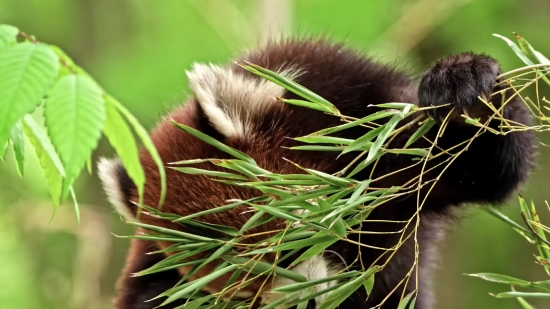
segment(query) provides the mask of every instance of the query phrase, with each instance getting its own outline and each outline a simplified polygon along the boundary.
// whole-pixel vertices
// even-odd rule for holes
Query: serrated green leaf
[[[17,122],[13,127],[10,133],[10,140],[12,144],[18,172],[22,177],[24,174],[25,149],[25,142],[21,122]]]
[[[41,167],[43,171],[51,194],[54,211],[59,205],[61,198],[63,177],[66,175],[62,163],[46,135],[43,131],[30,115],[26,115],[23,119],[22,123],[24,132],[33,147],[38,158]]]
[[[140,162],[137,144],[131,131],[127,124],[116,108],[112,101],[109,100],[105,100],[105,116],[104,133],[108,140],[115,150],[129,176],[137,187],[140,203],[141,205],[145,181],[145,177],[143,169]]]
[[[63,190],[63,196],[78,175],[97,144],[104,126],[105,116],[105,107],[101,88],[92,80],[86,76],[76,75],[67,75],[58,80],[51,91],[45,106],[45,121],[51,141],[65,166],[66,177]]]
[[[146,130],[141,125],[137,119],[121,104],[117,100],[111,96],[105,94],[105,101],[113,104],[121,114],[125,117],[128,122],[133,128],[137,135],[141,140],[146,150],[148,151],[158,168],[160,179],[161,185],[161,192],[158,204],[159,210],[164,202],[166,191],[166,172],[161,158],[155,146]]]
[[[3,145],[7,139],[13,126],[25,115],[33,111],[41,102],[42,98],[54,80],[59,67],[58,58],[48,46],[43,44],[34,44],[29,42],[25,42],[0,50],[0,120],[0,145]]]
[[[16,27],[9,25],[4,24],[0,24],[0,49],[7,47],[8,47],[17,41],[17,35],[19,31]]]

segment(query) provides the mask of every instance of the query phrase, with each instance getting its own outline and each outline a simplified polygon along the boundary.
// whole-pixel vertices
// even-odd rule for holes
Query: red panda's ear
[[[130,201],[132,192],[134,185],[123,166],[121,161],[117,158],[109,159],[105,158],[101,158],[98,164],[98,174],[109,201],[114,207],[119,214],[123,216],[126,220],[135,221],[135,214],[131,211],[132,207]]]

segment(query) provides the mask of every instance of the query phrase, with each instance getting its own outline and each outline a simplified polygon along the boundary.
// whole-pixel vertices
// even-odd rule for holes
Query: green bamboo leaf
[[[342,146],[328,146],[310,145],[306,145],[302,146],[298,146],[290,147],[289,149],[293,150],[308,151],[333,151],[340,152],[346,147]]]
[[[176,220],[175,221],[175,222],[179,222],[199,217],[216,213],[221,212],[235,208],[244,204],[246,204],[254,202],[259,202],[263,201],[268,197],[264,196],[261,196],[246,200],[239,200],[233,203],[227,205],[221,206],[215,208],[209,209],[182,217]]]
[[[186,239],[197,241],[210,242],[214,242],[218,240],[210,238],[179,231],[174,230],[154,225],[145,224],[137,222],[129,221],[128,224],[135,225],[142,228],[163,234]]]
[[[339,115],[340,113],[334,105],[315,93],[293,81],[278,74],[274,72],[251,63],[247,63],[245,64],[238,64],[243,68],[255,74],[265,78],[298,95],[308,100],[313,103],[323,106],[326,110],[332,113]]]
[[[404,148],[407,148],[427,133],[436,123],[436,121],[430,118],[428,118],[417,130],[414,134],[412,134],[405,144]]]
[[[231,236],[235,236],[239,235],[238,231],[234,227],[203,222],[191,219],[181,220],[179,216],[175,221],[177,221],[181,224],[191,229],[195,229],[198,227],[202,228],[201,233],[209,233],[206,231],[204,229],[226,234]]]
[[[389,136],[389,135],[394,129],[397,125],[399,121],[403,119],[403,114],[395,114],[389,121],[386,125],[382,127],[383,129],[378,135],[375,141],[369,151],[367,157],[364,161],[369,161],[373,159],[378,153],[378,152]]]
[[[211,162],[215,164],[216,165],[222,167],[239,172],[248,177],[251,179],[253,179],[257,180],[258,178],[254,172],[249,170],[248,166],[244,166],[241,164],[238,164],[244,162],[240,160],[216,160]]]
[[[398,309],[405,309],[411,300],[412,297],[415,296],[416,292],[414,291],[405,296],[401,301],[398,307]]]
[[[25,148],[25,143],[22,125],[21,126],[21,122],[17,122],[13,127],[10,133],[10,140],[12,144],[18,173],[22,176],[24,175]]]
[[[350,180],[338,177],[319,171],[318,171],[311,169],[304,169],[304,170],[313,175],[327,182],[328,183],[341,187],[348,187],[352,184],[352,180]]]
[[[371,296],[370,295],[374,286],[375,276],[374,274],[373,274],[364,281],[363,285],[366,291],[367,295]]]
[[[400,109],[404,110],[407,109],[407,113],[411,108],[417,108],[417,106],[413,104],[409,103],[393,102],[389,103],[387,103],[377,104],[371,105],[381,108]]]
[[[369,132],[357,139],[346,147],[343,151],[342,154],[344,154],[352,151],[357,150],[363,147],[373,139],[384,131],[387,125],[387,124],[371,130]]]
[[[45,121],[51,141],[65,166],[66,178],[63,192],[65,192],[78,175],[98,143],[105,120],[105,106],[101,90],[93,80],[81,75],[68,75],[61,78],[54,86],[45,105]]]
[[[320,104],[313,103],[308,101],[292,99],[277,98],[278,101],[293,105],[304,107],[320,111],[332,113],[334,111],[326,107]]]
[[[342,282],[325,289],[317,292],[306,296],[300,295],[299,299],[289,304],[290,308],[300,302],[307,301],[315,298],[322,295],[328,294],[328,293],[340,288],[342,286],[346,284],[346,282]],[[297,292],[293,292],[286,295],[290,295],[290,297],[286,298],[285,301],[297,298],[293,295],[295,295],[301,292],[299,291]]]
[[[223,275],[236,269],[238,265],[228,265],[230,266],[223,267],[214,271],[207,275],[199,279],[190,282],[190,283],[187,287],[176,292],[169,296],[161,305],[161,307],[183,297],[187,294],[197,289],[200,289],[205,286],[214,279],[218,278]]]
[[[134,277],[139,277],[156,273],[163,272],[168,270],[177,269],[181,267],[193,265],[195,265],[204,261],[206,259],[198,259],[200,260],[195,260],[171,265],[162,267],[158,267],[154,268],[152,267],[148,269],[143,270],[137,273],[133,274]]]
[[[341,237],[343,238],[347,236],[347,230],[345,224],[343,220],[340,215],[340,217],[336,218],[330,225],[331,230],[333,230],[337,236]]]
[[[498,210],[492,207],[482,207],[481,209],[490,215],[508,224],[514,228],[519,230],[526,234],[527,235],[534,236],[532,232],[515,222]]]
[[[61,199],[62,187],[62,182],[65,175],[64,168],[58,156],[46,135],[43,131],[30,115],[25,115],[22,121],[23,130],[34,149],[47,182],[55,211],[59,205]]]
[[[469,276],[476,277],[482,279],[486,281],[514,286],[523,287],[533,288],[541,290],[545,292],[550,292],[550,289],[538,284],[524,280],[504,275],[489,273],[478,273],[476,274],[466,274]]]
[[[427,155],[428,154],[428,150],[423,148],[412,148],[408,149],[385,149],[385,153],[401,154],[417,156],[423,157]]]
[[[205,134],[193,128],[183,124],[178,123],[172,120],[170,120],[172,124],[195,137],[208,144],[239,159],[255,164],[254,160],[246,154],[238,150],[232,148]]]
[[[159,210],[164,202],[166,191],[166,174],[162,160],[155,146],[146,130],[141,125],[137,119],[121,104],[114,98],[108,95],[105,95],[105,101],[113,104],[121,114],[125,117],[128,122],[133,128],[137,135],[141,140],[146,150],[148,151],[156,165],[157,165],[160,178],[161,186],[161,192],[158,204],[158,208]]]
[[[346,299],[358,289],[368,277],[373,275],[381,269],[377,266],[368,269],[367,271],[346,283],[339,288],[331,292],[323,302],[318,309],[333,309],[337,307]]]
[[[494,295],[497,298],[515,298],[519,297],[526,298],[550,298],[550,293],[529,292],[505,292]]]
[[[331,245],[338,241],[340,239],[337,237],[332,237],[332,239],[326,241],[320,242],[318,242],[307,250],[291,263],[291,266],[294,266],[301,262],[321,253],[327,248]]]
[[[370,115],[354,121],[341,125],[324,129],[310,134],[310,136],[315,136],[331,134],[340,131],[347,129],[380,119],[394,115],[401,112],[398,110],[385,110],[379,111],[374,113]]]
[[[357,276],[361,273],[357,271],[344,272],[344,273],[316,280],[304,282],[295,283],[275,288],[271,291],[274,292],[289,293],[303,290],[303,289],[311,287],[320,284],[336,280],[339,280]]]
[[[518,297],[517,299],[520,304],[521,305],[523,309],[534,309],[536,308],[531,305],[521,297]]]
[[[408,309],[415,309],[415,305],[416,303],[417,297],[415,296],[410,303]]]
[[[265,248],[258,249],[248,252],[242,254],[242,256],[247,256],[265,253],[272,252],[278,252],[308,247],[319,243],[330,242],[328,241],[338,240],[338,237],[331,235],[323,235],[325,236],[312,237],[284,243],[278,245],[272,246]]]
[[[346,145],[348,145],[354,141],[355,140],[349,139],[336,137],[328,136],[317,136],[312,134],[307,136],[294,138],[295,140],[300,141],[306,143],[320,143]]]
[[[0,49],[7,47],[17,42],[17,35],[19,32],[18,28],[17,28],[13,26],[4,24],[0,24]]]
[[[497,37],[505,41],[507,44],[512,50],[524,63],[528,65],[532,65],[534,64],[523,52],[514,42],[507,38],[503,36],[497,34],[493,34],[493,36]]]
[[[205,303],[216,297],[212,295],[208,295],[197,299],[190,301],[183,305],[177,307],[174,309],[196,309],[200,307]]]
[[[133,134],[125,121],[118,111],[116,107],[111,100],[105,100],[105,116],[104,133],[112,146],[115,150],[129,176],[137,187],[140,203],[142,204],[144,186],[145,182],[145,175],[139,159],[138,148]]]
[[[197,270],[200,269],[211,262],[215,260],[220,258],[222,255],[226,253],[234,247],[236,245],[232,242],[237,240],[233,239],[232,241],[225,244],[220,247],[215,251],[202,263],[198,266]]]
[[[534,49],[525,38],[522,37],[516,33],[514,33],[518,42],[518,44],[521,50],[525,55],[528,59],[534,63],[546,64],[550,64],[550,61],[547,59],[540,53],[534,50]],[[537,75],[542,76],[542,79],[550,85],[550,80],[540,72],[537,71]]]
[[[546,64],[550,64],[550,61],[543,56],[532,47],[530,43],[523,37],[516,33],[514,33],[518,42],[520,48],[525,55],[534,63]],[[542,56],[540,59],[539,56]]]
[[[40,103],[47,90],[51,85],[57,73],[59,67],[58,60],[56,56],[47,45],[25,42],[9,47],[0,50],[0,120],[0,146],[5,143],[13,126],[25,115],[33,111]]]
[[[217,177],[235,179],[244,180],[249,179],[245,177],[240,175],[224,172],[215,171],[203,169],[193,168],[185,168],[169,167],[172,169],[186,174],[197,175],[202,175],[212,177]]]
[[[296,282],[308,282],[307,278],[293,271],[282,268],[260,260],[250,260],[249,258],[245,258],[228,256],[222,256],[223,259],[229,262],[234,265],[238,265],[240,267],[245,271],[249,272],[253,274],[262,274],[269,273],[273,271],[276,275],[286,278],[290,279]]]

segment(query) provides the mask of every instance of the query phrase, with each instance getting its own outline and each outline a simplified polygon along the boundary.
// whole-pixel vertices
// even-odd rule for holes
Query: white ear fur
[[[274,98],[284,95],[285,89],[267,80],[235,73],[230,69],[211,64],[194,64],[192,70],[186,72],[188,77],[190,86],[196,97],[198,102],[214,127],[222,134],[227,137],[245,136],[253,132],[250,121],[251,116],[261,114],[270,104],[277,104]],[[278,73],[288,78],[293,79],[301,75],[300,70],[287,70]]]
[[[99,177],[102,182],[103,188],[107,195],[109,201],[114,207],[116,211],[128,220],[135,221],[135,217],[128,207],[128,201],[121,185],[121,178],[120,171],[124,169],[121,162],[118,158],[111,159],[101,158],[97,164]]]

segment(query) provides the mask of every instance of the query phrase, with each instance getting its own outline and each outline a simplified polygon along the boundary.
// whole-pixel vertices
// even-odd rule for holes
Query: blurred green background
[[[173,106],[184,101],[188,93],[185,72],[193,62],[226,62],[245,48],[253,47],[264,38],[281,34],[326,34],[336,39],[342,39],[382,61],[420,72],[438,57],[454,52],[470,50],[489,53],[500,60],[505,71],[523,65],[504,43],[490,34],[497,33],[513,38],[512,30],[522,34],[543,54],[550,55],[550,0],[409,0],[348,1],[342,0],[162,0],[0,0],[0,23],[12,24],[46,42],[60,46],[107,90],[121,101],[148,127]],[[123,265],[128,242],[113,235],[127,235],[132,230],[123,224],[106,201],[96,176],[84,174],[76,182],[83,222],[78,224],[71,204],[62,205],[49,226],[52,210],[46,185],[31,148],[27,147],[28,153],[25,178],[18,177],[10,152],[7,162],[0,166],[0,309],[109,308],[115,282]],[[533,262],[535,249],[507,226],[473,209],[465,213],[465,219],[453,226],[442,248],[435,284],[439,308],[451,309],[468,308],[520,308],[514,300],[494,299],[487,293],[505,291],[506,287],[463,276],[462,273],[497,272],[532,280],[546,280],[545,276]],[[539,203],[543,218],[550,219],[543,206],[550,177],[546,150],[542,149],[538,167],[523,195]],[[103,139],[93,158],[112,155],[112,150]],[[519,221],[517,203],[514,198],[505,212]],[[550,301],[537,301],[538,308],[550,308]],[[543,88],[541,95],[548,95],[548,88]]]

